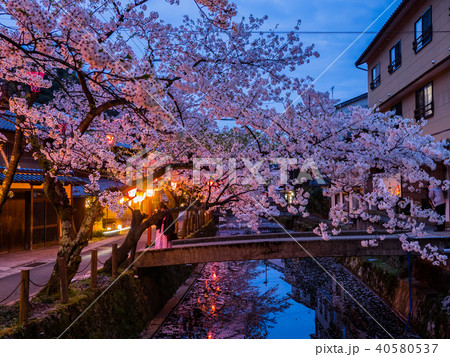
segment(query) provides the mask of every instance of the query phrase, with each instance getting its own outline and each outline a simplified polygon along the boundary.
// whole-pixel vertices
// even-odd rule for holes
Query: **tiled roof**
[[[32,169],[26,168],[28,169],[17,169],[12,182],[19,183],[23,183],[42,184],[44,181],[44,175],[42,169]],[[82,184],[84,181],[82,178],[70,176],[57,176],[58,180],[76,185]],[[0,167],[0,182],[2,182],[5,176],[5,172],[6,168],[4,167]]]
[[[367,92],[358,96],[337,104],[334,106],[338,109],[356,102],[363,99],[367,99],[368,98],[368,94]]]
[[[15,122],[15,118],[16,117],[12,116],[10,118],[9,113],[6,113],[7,116],[10,121],[0,118],[0,130],[14,132],[15,130],[15,125],[12,123],[10,122]]]
[[[366,58],[366,56],[375,44],[387,30],[388,28],[400,13],[411,0],[403,0],[398,6],[374,38],[358,59],[354,65],[358,66],[366,62],[365,56]]]

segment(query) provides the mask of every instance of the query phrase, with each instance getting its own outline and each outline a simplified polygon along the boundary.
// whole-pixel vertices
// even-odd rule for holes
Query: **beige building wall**
[[[366,60],[368,67],[368,84],[372,81],[371,70],[379,61],[380,65],[380,85],[368,93],[369,107],[376,105],[383,111],[389,110],[398,103],[402,102],[403,117],[413,118],[415,107],[415,91],[432,81],[433,87],[434,115],[426,120],[429,120],[424,132],[428,134],[434,134],[437,139],[443,139],[450,138],[450,20],[447,0],[431,0],[427,1],[410,1],[389,26],[385,29],[384,33],[366,55]],[[412,47],[414,39],[414,24],[430,6],[433,32],[431,41],[416,53]],[[390,63],[389,51],[400,39],[402,62],[400,67],[391,74],[387,71]]]
[[[403,0],[400,6],[401,10],[396,12],[380,32],[379,37],[364,53],[357,62],[357,66],[367,62],[368,74],[368,83],[372,82],[371,70],[379,61],[380,65],[380,85],[373,90],[369,88],[368,93],[368,101],[369,107],[378,106],[381,111],[387,111],[400,102],[402,103],[402,117],[413,118],[416,107],[415,96],[416,91],[429,83],[433,81],[433,97],[434,111],[433,116],[427,118],[427,124],[424,129],[425,134],[432,134],[437,140],[450,139],[450,27],[449,0]],[[431,5],[432,39],[416,53],[413,48],[415,23]],[[390,63],[390,50],[400,39],[402,65],[391,74],[387,71]],[[447,222],[450,222],[450,201],[448,196],[446,202],[446,214]],[[450,180],[450,167],[446,167],[445,177]]]

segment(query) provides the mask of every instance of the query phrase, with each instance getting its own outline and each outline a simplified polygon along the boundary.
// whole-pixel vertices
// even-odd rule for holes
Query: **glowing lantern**
[[[66,131],[67,125],[65,122],[64,124],[60,124],[58,125],[60,133],[63,135],[64,135]]]
[[[215,305],[212,305],[211,308],[211,312],[214,313],[216,309]]]
[[[42,72],[28,72],[28,75],[32,78],[37,76],[41,76],[39,77],[44,78],[44,73]],[[36,85],[31,84],[30,87],[32,92],[36,92],[36,93],[40,92],[40,87],[34,86]]]
[[[127,196],[130,198],[132,198],[136,197],[137,192],[137,188],[134,188],[132,189],[127,192]]]
[[[208,332],[207,338],[210,339],[212,339],[212,333],[210,332]]]
[[[114,141],[115,137],[113,135],[109,134],[107,136],[106,134],[106,139],[108,144],[111,145],[115,142]]]
[[[147,197],[154,197],[154,190],[152,189],[147,189],[146,191]]]
[[[177,186],[177,183],[175,182],[171,182],[171,186],[173,190],[175,190]]]
[[[208,185],[211,187],[214,183],[213,179],[212,181],[211,179],[209,182],[208,180]]]
[[[220,292],[220,288],[221,287],[217,286],[216,291],[219,292]]]
[[[215,271],[214,270],[212,277],[213,275],[213,279],[216,280],[217,276]]]

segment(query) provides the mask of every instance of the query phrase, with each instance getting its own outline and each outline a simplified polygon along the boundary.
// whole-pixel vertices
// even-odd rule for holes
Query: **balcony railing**
[[[432,40],[432,28],[431,26],[423,32],[418,38],[414,40],[412,45],[415,52],[417,52],[425,45]]]
[[[401,55],[400,55],[396,57],[395,60],[388,65],[388,72],[391,74],[397,69],[400,67],[401,63]]]
[[[434,104],[432,100],[431,102],[423,106],[416,108],[414,112],[414,116],[416,120],[419,120],[423,118],[427,118],[432,116],[434,111]]]
[[[380,85],[380,75],[378,75],[370,84],[370,88],[373,90],[374,89]]]

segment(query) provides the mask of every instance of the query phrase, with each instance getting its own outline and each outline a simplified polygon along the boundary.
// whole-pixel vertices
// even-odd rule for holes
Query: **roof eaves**
[[[355,66],[359,66],[367,61],[366,57],[376,43],[383,35],[387,29],[397,17],[399,14],[405,7],[408,3],[412,2],[412,0],[403,0],[389,18],[364,51],[355,63]]]
[[[339,109],[350,104],[358,101],[364,99],[368,98],[368,94],[367,92],[358,96],[347,100],[343,102],[341,102],[335,105],[335,108]]]

